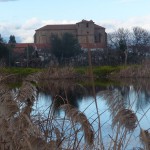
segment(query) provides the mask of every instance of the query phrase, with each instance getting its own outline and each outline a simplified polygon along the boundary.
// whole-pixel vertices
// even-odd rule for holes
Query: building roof
[[[95,29],[99,29],[100,28],[105,29],[105,28],[96,24],[95,25]]]
[[[50,45],[48,44],[42,44],[28,43],[16,43],[14,49],[13,48],[14,52],[19,53],[23,53],[26,47],[27,48],[29,46],[31,46],[35,48],[40,49],[50,48]]]
[[[75,30],[76,28],[76,24],[63,24],[61,25],[47,25],[43,27],[36,30],[36,31],[43,30]]]
[[[91,20],[89,21],[85,20],[80,21],[82,22],[78,22],[75,24],[61,24],[57,25],[59,24],[55,25],[47,25],[40,28],[35,31],[46,30],[75,30],[76,29],[76,25],[79,23],[85,22],[88,23],[86,22],[91,22],[95,23]],[[100,28],[105,29],[105,28],[96,24],[93,25],[95,25],[95,29],[99,29]]]

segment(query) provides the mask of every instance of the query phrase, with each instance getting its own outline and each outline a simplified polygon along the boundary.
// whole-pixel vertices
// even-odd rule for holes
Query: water
[[[42,92],[39,92],[37,99],[34,105],[34,113],[42,112],[46,118],[49,113],[51,106],[53,111],[55,110],[55,117],[60,118],[64,116],[64,111],[59,108],[64,102],[66,103],[65,99],[67,99],[70,104],[77,109],[85,114],[89,121],[92,125],[94,130],[95,131],[99,130],[98,125],[99,122],[97,112],[97,110],[100,118],[101,133],[104,145],[105,145],[106,150],[109,146],[111,141],[115,140],[117,136],[121,138],[122,137],[125,139],[122,145],[122,149],[131,149],[139,147],[144,147],[140,140],[140,133],[141,129],[150,130],[150,84],[149,80],[125,81],[121,84],[117,84],[111,83],[104,86],[101,86],[100,82],[96,82],[95,85],[96,99],[94,98],[93,93],[92,86],[86,82],[78,83],[70,81],[51,81],[47,82],[45,87],[43,87]],[[128,118],[128,117],[124,120],[121,119],[126,116],[120,116],[120,119],[115,122],[116,117],[118,114],[123,115],[119,111],[129,110],[132,114],[132,118]],[[133,120],[132,123],[126,123],[129,119]],[[96,107],[96,102],[98,106],[98,110]],[[134,118],[137,118],[137,121],[134,121]],[[125,135],[124,137],[122,136],[123,132]],[[95,134],[96,138],[99,135]],[[113,123],[115,124],[113,127]],[[97,138],[94,139],[97,140]]]

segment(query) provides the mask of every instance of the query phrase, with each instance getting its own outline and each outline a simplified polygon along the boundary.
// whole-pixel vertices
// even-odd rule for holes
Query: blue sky
[[[11,34],[15,35],[19,42],[33,42],[33,35],[36,29],[41,27],[47,24],[70,23],[75,23],[82,20],[82,19],[93,20],[95,23],[105,27],[107,32],[110,32],[122,27],[130,29],[135,26],[139,26],[144,28],[150,30],[150,12],[149,8],[150,4],[150,0],[73,0],[75,1],[69,0],[0,0],[0,33],[3,37],[7,39]]]

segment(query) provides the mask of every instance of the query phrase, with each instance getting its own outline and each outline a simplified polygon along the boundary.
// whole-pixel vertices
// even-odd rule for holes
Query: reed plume
[[[81,125],[84,132],[86,142],[90,145],[92,145],[94,141],[94,133],[92,125],[90,123],[85,115],[81,112],[69,104],[65,104],[60,107],[66,112],[66,113],[69,118],[75,123],[80,123],[80,125]]]
[[[136,128],[137,124],[137,118],[135,114],[132,110],[126,109],[120,109],[117,114],[113,119],[112,126],[115,126],[118,122],[119,126],[123,126],[124,127],[130,131]]]
[[[145,130],[141,128],[140,135],[140,139],[144,146],[145,150],[149,150],[150,148],[150,132],[147,130]]]

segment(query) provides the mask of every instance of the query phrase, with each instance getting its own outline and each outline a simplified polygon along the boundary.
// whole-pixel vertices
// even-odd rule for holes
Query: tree
[[[0,33],[0,43],[3,43],[4,42],[2,37]]]
[[[15,36],[14,35],[10,35],[9,40],[8,44],[9,43],[12,44],[16,44]]]
[[[130,33],[128,29],[120,28],[118,30],[109,34],[108,35],[108,46],[114,49],[120,49],[120,45],[119,42],[122,41],[126,42],[127,45],[131,44],[130,43]]]
[[[63,55],[62,48],[62,42],[60,38],[59,39],[58,35],[52,35],[51,38],[51,51],[53,55],[57,58],[58,58],[58,61],[60,61],[60,59],[61,59]]]
[[[127,62],[127,45],[125,40],[124,39],[120,39],[119,44],[120,54],[120,58],[121,56],[122,62],[124,60],[126,66]]]
[[[57,35],[52,35],[51,38],[51,51],[54,56],[58,59],[59,63],[65,58],[68,58],[73,57],[81,53],[81,49],[77,39],[71,34],[69,33],[65,33],[60,37]]]
[[[136,52],[138,53],[142,53],[140,54],[144,53],[144,50],[146,50],[150,44],[150,33],[146,30],[139,27],[134,27],[133,30],[133,35],[132,42]]]
[[[8,43],[9,43],[11,48],[13,49],[14,48],[16,43],[15,36],[14,35],[10,35]]]
[[[0,63],[4,63],[8,64],[9,58],[9,50],[7,46],[3,43],[0,42]]]
[[[129,30],[123,28],[119,28],[117,31],[110,34],[108,34],[108,48],[111,49],[116,50],[118,53],[119,54],[115,57],[119,57],[115,59],[118,59],[118,63],[125,63],[125,64],[127,63],[128,51],[127,47],[130,45],[130,41],[131,35],[129,31]]]

